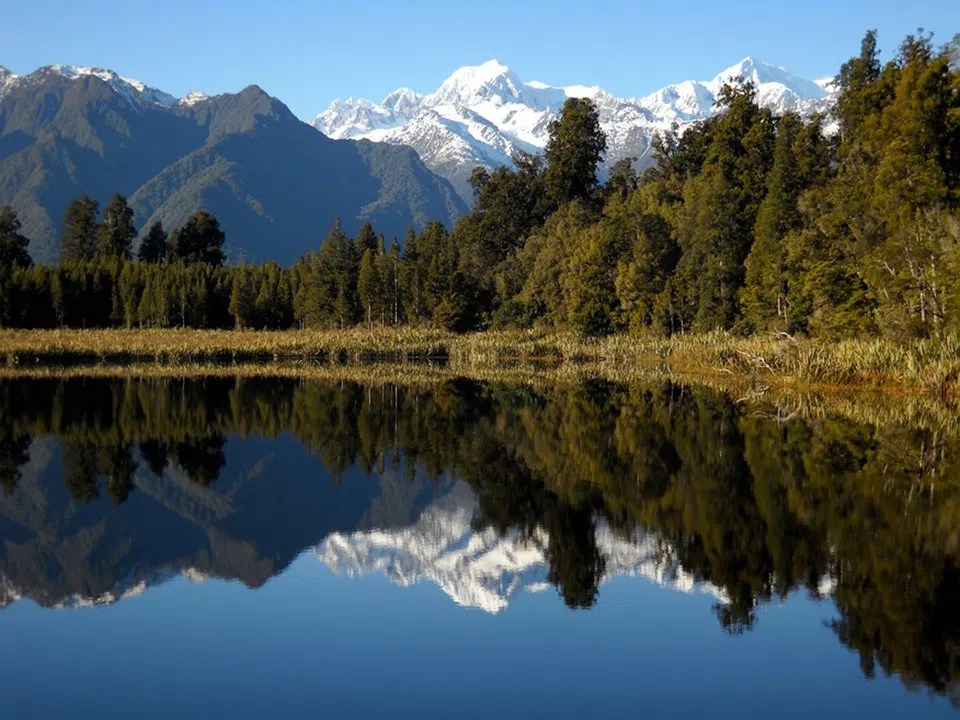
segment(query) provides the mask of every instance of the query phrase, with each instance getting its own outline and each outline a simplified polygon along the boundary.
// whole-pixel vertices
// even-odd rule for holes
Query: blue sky
[[[471,2],[428,0],[325,1],[173,0],[146,3],[112,0],[0,0],[0,64],[20,74],[51,63],[105,66],[179,96],[195,88],[210,93],[234,91],[254,82],[284,101],[300,117],[312,117],[336,97],[361,96],[378,100],[400,85],[430,92],[455,68],[497,57],[525,80],[539,80],[555,84],[598,84],[619,96],[640,96],[671,82],[687,79],[707,79],[748,54],[812,79],[835,74],[841,62],[856,52],[866,29],[878,28],[881,48],[888,58],[905,35],[921,26],[934,32],[936,42],[945,42],[960,30],[960,0],[809,0],[798,3],[692,0],[620,0],[584,2],[537,0],[475,0]]]

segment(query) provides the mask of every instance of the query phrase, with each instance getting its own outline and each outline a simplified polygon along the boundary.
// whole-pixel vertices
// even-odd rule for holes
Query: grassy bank
[[[667,338],[640,338],[617,336],[591,341],[572,334],[538,330],[493,332],[457,335],[437,330],[417,328],[356,328],[340,331],[294,331],[276,332],[188,330],[0,330],[0,365],[21,369],[46,364],[93,364],[134,362],[174,366],[195,363],[231,363],[309,361],[348,363],[436,360],[447,362],[452,369],[465,372],[529,363],[548,363],[551,367],[590,368],[617,376],[646,375],[655,372],[703,376],[731,376],[776,384],[889,386],[952,395],[960,369],[960,338],[918,341],[908,344],[894,344],[880,339],[827,342],[776,336],[742,338],[723,333]]]

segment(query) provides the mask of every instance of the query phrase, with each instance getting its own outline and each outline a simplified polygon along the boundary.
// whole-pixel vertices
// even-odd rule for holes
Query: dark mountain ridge
[[[228,253],[233,259],[272,260],[287,263],[319,244],[336,216],[351,233],[367,218],[388,237],[403,235],[408,225],[420,226],[432,218],[451,223],[467,209],[447,181],[428,171],[411,148],[361,141],[332,140],[297,118],[285,105],[253,84],[238,93],[221,95],[194,102],[159,102],[147,92],[126,92],[130,88],[94,73],[68,77],[54,66],[11,81],[8,74],[0,76],[0,205],[11,204],[20,217],[35,261],[54,262],[59,254],[59,224],[69,201],[84,191],[104,204],[114,191],[127,195],[141,229],[158,219],[169,229],[181,225],[196,209],[205,208],[216,214],[227,234]]]

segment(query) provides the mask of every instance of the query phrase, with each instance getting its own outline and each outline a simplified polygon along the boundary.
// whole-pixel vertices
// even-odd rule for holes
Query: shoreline
[[[881,339],[818,341],[779,335],[740,337],[721,332],[664,338],[617,335],[594,340],[555,330],[489,331],[461,335],[428,328],[356,327],[344,330],[303,330],[275,331],[168,329],[116,329],[0,330],[0,369],[6,375],[103,367],[130,368],[137,374],[150,374],[152,370],[185,370],[191,366],[261,369],[265,363],[306,370],[318,366],[380,365],[443,365],[449,372],[470,375],[515,370],[607,375],[620,379],[683,376],[695,381],[703,379],[796,388],[881,389],[897,392],[932,394],[951,400],[960,371],[960,337],[895,344]]]

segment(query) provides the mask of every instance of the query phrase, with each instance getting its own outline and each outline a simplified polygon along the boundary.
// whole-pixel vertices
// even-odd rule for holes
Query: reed
[[[657,373],[700,377],[733,376],[776,385],[826,386],[862,385],[920,390],[952,397],[960,370],[960,337],[899,344],[879,339],[846,340],[831,342],[774,335],[744,338],[721,332],[665,338],[618,335],[596,340],[582,338],[572,333],[544,329],[486,332],[458,335],[426,327],[375,328],[357,327],[343,330],[302,330],[273,332],[177,329],[173,330],[0,330],[0,364],[9,368],[54,364],[152,363],[164,365],[306,360],[339,363],[442,361],[459,371],[500,368],[530,363],[627,376]]]

